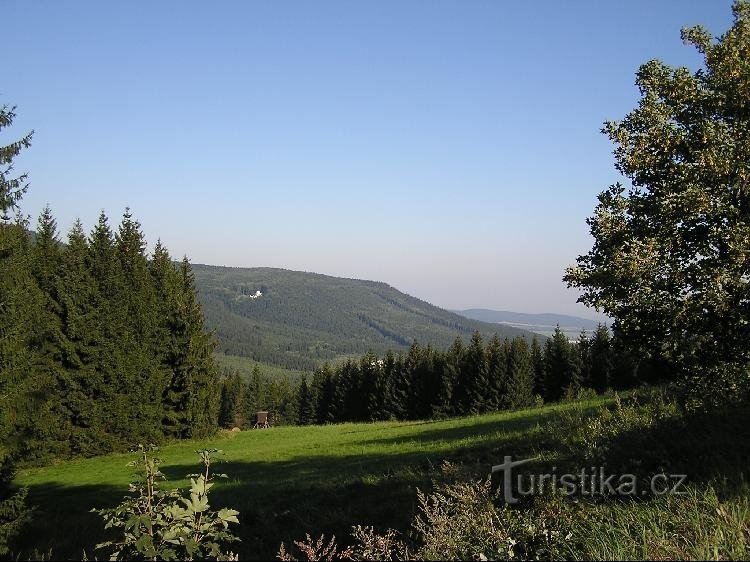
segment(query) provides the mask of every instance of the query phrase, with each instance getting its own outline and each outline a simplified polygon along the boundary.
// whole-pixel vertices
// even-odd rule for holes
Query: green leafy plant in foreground
[[[111,551],[110,560],[237,560],[237,555],[223,550],[223,544],[240,540],[229,529],[229,523],[238,523],[238,511],[226,508],[216,511],[210,509],[209,492],[217,478],[227,478],[224,474],[212,474],[211,466],[220,450],[212,449],[197,451],[202,467],[201,473],[189,475],[191,486],[187,498],[180,489],[163,490],[159,488],[159,480],[167,480],[159,468],[161,461],[156,455],[157,447],[152,446],[139,446],[138,457],[128,465],[136,468],[139,479],[129,485],[130,494],[116,508],[91,510],[104,518],[106,529],[118,529],[123,534],[117,539],[99,544],[96,549]]]

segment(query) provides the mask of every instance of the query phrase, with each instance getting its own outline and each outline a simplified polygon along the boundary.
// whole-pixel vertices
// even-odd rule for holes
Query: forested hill
[[[494,325],[465,318],[403,293],[384,283],[334,277],[318,274],[270,268],[239,268],[193,265],[194,271],[208,326],[215,330],[221,351],[290,369],[312,370],[323,361],[349,355],[358,355],[371,350],[378,353],[407,349],[413,341],[446,349],[459,335],[467,340],[476,329],[488,338],[497,333],[500,337],[533,336],[530,332],[506,326]]]

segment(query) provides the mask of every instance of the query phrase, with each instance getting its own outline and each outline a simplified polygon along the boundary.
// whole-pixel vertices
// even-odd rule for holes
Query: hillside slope
[[[406,349],[414,341],[443,348],[448,347],[458,335],[467,339],[476,329],[488,337],[495,333],[502,337],[532,337],[530,332],[503,325],[494,325],[465,318],[398,291],[385,283],[333,277],[319,274],[268,268],[239,268],[199,265],[192,265],[209,327],[216,331],[221,350],[226,354],[247,357],[257,361],[291,369],[312,370],[324,360],[331,360],[348,355],[358,355],[371,350],[379,353]]]

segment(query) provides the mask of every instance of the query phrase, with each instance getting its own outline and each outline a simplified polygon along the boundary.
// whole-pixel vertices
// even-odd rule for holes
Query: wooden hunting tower
[[[269,416],[267,411],[260,411],[256,413],[256,419],[255,423],[254,428],[270,428],[269,420]]]

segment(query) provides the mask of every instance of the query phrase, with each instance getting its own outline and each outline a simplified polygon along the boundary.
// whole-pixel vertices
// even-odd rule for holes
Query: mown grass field
[[[229,479],[218,484],[212,502],[217,506],[230,506],[240,511],[242,544],[238,548],[243,557],[273,557],[281,541],[304,537],[304,533],[334,533],[344,537],[353,523],[406,528],[415,508],[415,486],[428,487],[431,473],[445,459],[473,464],[479,473],[488,474],[491,466],[501,461],[504,454],[532,451],[539,442],[541,425],[552,416],[571,408],[597,409],[607,401],[599,398],[575,404],[548,406],[536,409],[440,421],[397,422],[300,427],[282,427],[226,435],[204,442],[193,441],[170,444],[162,448],[163,470],[172,485],[186,486],[185,475],[196,471],[196,449],[215,447],[224,450],[223,463],[216,470],[229,474]],[[124,494],[132,475],[127,465],[132,455],[121,454],[58,463],[52,466],[19,471],[15,482],[30,489],[30,502],[38,507],[34,520],[24,539],[28,553],[34,548],[59,558],[79,557],[101,538],[102,521],[88,510],[116,504]]]

